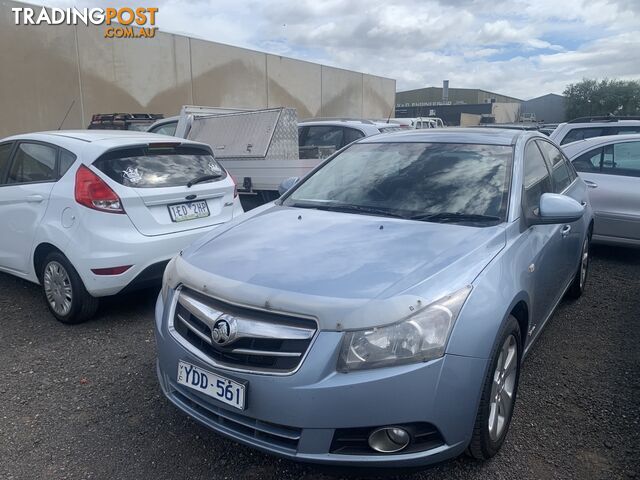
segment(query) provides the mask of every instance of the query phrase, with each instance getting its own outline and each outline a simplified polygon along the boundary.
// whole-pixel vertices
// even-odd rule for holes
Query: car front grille
[[[178,335],[191,345],[211,359],[217,365],[245,371],[287,373],[295,371],[302,361],[317,331],[317,325],[314,320],[240,307],[206,296],[187,288],[182,288],[179,292],[173,319],[173,326]],[[233,333],[227,344],[220,344],[213,340],[213,330],[221,317],[232,327]]]
[[[250,418],[216,406],[201,400],[199,396],[189,391],[185,388],[172,382],[170,394],[174,401],[181,405],[206,424],[218,429],[231,433],[252,443],[262,443],[272,448],[277,448],[287,453],[296,453],[301,435],[301,429],[279,425]]]

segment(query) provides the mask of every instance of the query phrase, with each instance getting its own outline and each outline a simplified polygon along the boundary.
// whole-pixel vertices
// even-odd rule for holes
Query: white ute
[[[87,130],[81,131],[56,131],[13,136],[0,140],[0,223],[3,229],[0,245],[0,270],[42,285],[49,308],[57,319],[66,323],[78,323],[91,317],[96,312],[99,297],[150,285],[161,278],[166,262],[183,248],[208,231],[242,213],[234,181],[214,158],[208,145],[172,137],[140,132]]]

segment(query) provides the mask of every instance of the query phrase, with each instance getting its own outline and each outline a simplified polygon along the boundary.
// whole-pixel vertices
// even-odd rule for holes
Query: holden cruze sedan
[[[0,270],[41,284],[51,313],[63,323],[77,323],[91,318],[98,305],[98,298],[160,282],[164,268],[169,259],[200,236],[242,212],[233,180],[215,160],[209,145],[141,132],[95,130],[91,131],[57,131],[18,135],[0,140],[0,223],[3,229],[0,244]]]
[[[269,452],[302,461],[389,466],[429,464],[468,451],[474,458],[487,459],[501,449],[513,414],[521,362],[564,295],[579,296],[584,288],[588,269],[592,216],[585,185],[559,149],[540,133],[510,130],[440,129],[374,136],[353,143],[330,158],[289,190],[276,202],[262,206],[208,234],[169,262],[156,308],[157,370],[161,386],[168,399],[185,413],[223,435]]]

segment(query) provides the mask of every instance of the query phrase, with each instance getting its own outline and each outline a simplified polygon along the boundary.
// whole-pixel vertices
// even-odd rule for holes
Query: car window
[[[610,134],[614,133],[611,127],[586,127],[584,128],[575,128],[569,131],[566,136],[562,139],[561,143],[562,145],[584,139],[600,136],[610,135]]]
[[[564,158],[560,150],[550,143],[545,141],[536,141],[548,161],[551,168],[551,175],[554,191],[556,193],[560,193],[571,184],[572,179]]]
[[[332,147],[338,150],[343,144],[343,128],[339,126],[309,126],[305,137],[301,146],[309,147],[310,146]]]
[[[537,146],[535,142],[530,142],[525,149],[524,168],[525,207],[528,215],[537,215],[537,210],[539,206],[540,198],[543,193],[552,192],[550,177],[545,161],[540,150]]]
[[[578,176],[577,172],[573,165],[564,154],[563,156],[563,160],[569,172],[570,182],[570,183],[574,181]]]
[[[8,167],[11,152],[13,147],[13,143],[11,141],[10,143],[0,144],[0,183],[4,177],[4,173]]]
[[[355,143],[335,157],[302,183],[285,201],[285,205],[303,205],[309,208],[336,208],[347,205],[363,211],[373,209],[392,213],[409,218],[419,216],[448,213],[454,215],[485,215],[498,218],[491,219],[494,223],[505,218],[507,208],[513,148],[508,146],[444,143]]]
[[[585,153],[574,159],[572,163],[575,169],[579,172],[596,172],[600,170],[600,166],[602,153],[602,148],[600,147]]]
[[[602,165],[602,173],[611,174],[633,176],[640,176],[640,142],[626,142],[605,146]]]
[[[624,126],[618,127],[617,132],[618,135],[625,134],[629,134],[640,133],[640,125],[636,125],[638,126]]]
[[[390,126],[388,127],[383,127],[379,128],[380,133],[390,133],[399,131],[403,130],[403,128],[399,126]]]
[[[65,150],[61,150],[60,154],[59,165],[59,177],[62,177],[68,170],[76,160],[76,156],[70,152]]]
[[[152,128],[154,129],[149,129],[150,133],[162,134],[164,135],[175,136],[177,126],[177,122],[166,123]]]
[[[226,177],[226,171],[219,165],[211,154],[200,148],[185,146],[178,146],[171,148],[160,148],[138,147],[108,152],[96,160],[93,165],[115,181],[127,187],[146,188],[184,186],[190,181],[209,175],[216,176],[209,181],[217,181]]]
[[[19,144],[7,178],[7,183],[13,184],[18,183],[27,183],[53,181],[57,179],[56,161],[57,149],[51,146],[33,143],[24,142]]]
[[[353,128],[344,128],[344,145],[350,144],[351,143],[365,136],[361,131]]]

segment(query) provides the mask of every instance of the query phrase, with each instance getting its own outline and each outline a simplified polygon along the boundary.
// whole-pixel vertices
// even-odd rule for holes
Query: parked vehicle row
[[[536,131],[488,128],[409,130],[383,123],[336,119],[301,123],[298,130],[300,146],[335,150],[309,173],[280,182],[280,198],[242,215],[235,181],[213,153],[269,157],[265,142],[231,141],[222,149],[215,130],[222,115],[192,113],[177,120],[176,135],[189,131],[211,141],[201,142],[150,133],[107,131],[63,131],[14,136],[0,141],[0,219],[7,228],[0,252],[0,270],[41,284],[50,310],[61,322],[74,323],[90,318],[97,306],[97,298],[146,285],[163,277],[155,318],[159,382],[166,397],[188,415],[225,436],[266,451],[297,460],[352,465],[425,465],[466,452],[479,460],[495,456],[506,438],[516,399],[521,363],[563,297],[580,297],[588,278],[590,239],[630,244],[639,239],[634,186],[640,170],[640,135],[602,137],[567,144],[563,151],[548,137]],[[279,108],[259,112],[228,112],[229,126],[270,124],[269,145],[288,113]]]

